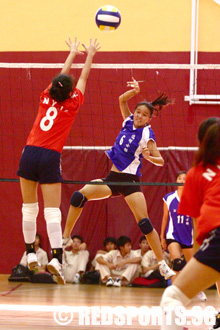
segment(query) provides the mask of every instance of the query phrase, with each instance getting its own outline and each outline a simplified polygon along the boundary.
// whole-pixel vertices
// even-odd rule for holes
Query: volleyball
[[[121,22],[121,15],[119,11],[116,7],[109,5],[104,6],[100,7],[96,13],[95,18],[96,23],[98,27],[101,31],[112,31],[116,29],[117,29]]]

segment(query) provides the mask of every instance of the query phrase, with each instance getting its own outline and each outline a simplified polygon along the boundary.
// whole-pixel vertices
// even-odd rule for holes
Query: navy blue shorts
[[[190,246],[181,243],[174,239],[166,239],[167,247],[172,243],[174,242],[178,243],[181,247],[183,249],[188,249],[193,247],[193,245],[188,245]]]
[[[194,257],[200,262],[216,270],[216,271],[220,272],[220,226],[209,233],[209,238],[205,239],[199,249],[195,254]]]
[[[112,196],[117,196],[122,195],[125,197],[133,193],[138,192],[142,192],[141,187],[140,185],[128,185],[130,184],[124,185],[109,185],[111,184],[107,185],[111,190],[112,192]],[[107,177],[103,179],[102,180],[102,181],[106,182],[140,182],[140,180],[138,176],[132,174],[113,172],[115,171],[110,171]]]
[[[17,175],[26,179],[39,182],[40,184],[55,183],[62,182],[63,180],[61,174],[61,155],[59,152],[52,150],[34,146],[25,146],[20,161],[19,168],[17,172]]]

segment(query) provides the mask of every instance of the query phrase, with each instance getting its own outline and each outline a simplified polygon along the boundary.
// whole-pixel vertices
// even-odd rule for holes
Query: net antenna
[[[192,4],[191,25],[191,43],[190,60],[190,64],[192,67],[190,70],[190,79],[189,92],[189,96],[185,96],[184,100],[189,102],[190,105],[195,104],[220,104],[220,95],[202,94],[197,94],[198,81],[197,72],[197,71],[199,67],[198,62],[198,41],[199,19],[199,0],[192,0]],[[220,0],[212,0],[215,2],[220,5]],[[212,68],[210,65],[210,69]]]

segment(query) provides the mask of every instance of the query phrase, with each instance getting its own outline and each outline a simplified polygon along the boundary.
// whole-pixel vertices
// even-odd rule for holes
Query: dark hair
[[[35,237],[38,237],[39,241],[39,246],[41,249],[41,237],[39,233],[36,233]]]
[[[145,100],[141,102],[136,105],[135,110],[136,110],[138,106],[144,105],[150,110],[151,114],[151,117],[153,114],[155,110],[157,116],[160,110],[161,111],[163,107],[169,104],[172,104],[173,102],[173,100],[169,99],[167,95],[164,93],[163,92],[160,96],[153,101],[151,102],[152,101]]]
[[[117,243],[116,244],[116,239],[113,237],[108,237],[104,240],[103,245],[105,246],[109,243],[111,242],[112,243],[116,245]]]
[[[140,244],[143,240],[147,240],[146,236],[143,235],[140,239],[139,242]]]
[[[70,238],[73,240],[75,238],[79,239],[81,242],[82,244],[83,242],[83,238],[79,235],[74,235]]]
[[[201,162],[204,167],[208,164],[211,164],[216,165],[220,156],[220,118],[218,117],[210,117],[201,123],[198,133],[198,138],[200,143],[199,148],[195,155],[194,160],[194,166],[198,165]]]
[[[121,246],[122,247],[127,243],[131,243],[131,239],[129,237],[125,236],[120,236],[117,240],[117,246],[119,250]]]
[[[185,171],[181,171],[177,173],[175,181],[176,181],[178,177],[182,174],[187,174],[187,172]]]
[[[53,79],[51,88],[49,90],[49,95],[56,101],[61,102],[69,98],[70,97],[70,93],[72,92],[76,85],[76,79],[73,77],[68,75],[60,74]]]

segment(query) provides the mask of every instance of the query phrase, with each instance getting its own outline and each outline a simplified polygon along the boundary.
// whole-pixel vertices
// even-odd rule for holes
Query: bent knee
[[[170,306],[174,307],[182,305],[185,306],[190,302],[190,300],[177,286],[173,285],[172,285],[167,288],[166,289],[163,294],[162,297],[160,305],[162,307]]]
[[[141,219],[138,223],[138,225],[141,231],[144,235],[146,235],[150,234],[153,230],[154,229],[152,224],[149,218],[145,218]]]
[[[79,191],[75,191],[72,195],[70,200],[70,204],[75,207],[79,208],[83,208],[83,207],[87,201],[87,197],[82,193]]]

